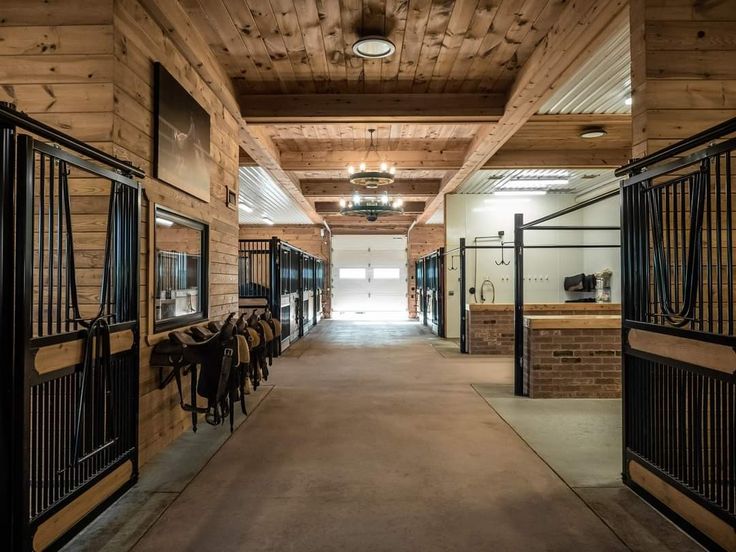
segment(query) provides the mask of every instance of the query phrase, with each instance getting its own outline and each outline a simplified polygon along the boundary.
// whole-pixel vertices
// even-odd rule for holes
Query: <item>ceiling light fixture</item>
[[[494,192],[494,195],[515,196],[541,195],[546,195],[548,191],[544,190],[499,190]]]
[[[377,196],[361,196],[358,192],[354,192],[350,200],[342,198],[339,200],[340,214],[347,216],[360,216],[364,217],[370,222],[376,221],[381,215],[396,214],[403,214],[403,200],[400,198],[390,198],[386,191]]]
[[[633,101],[634,100],[630,97],[627,97],[624,101],[625,105],[630,106],[632,105]]]
[[[268,216],[264,215],[261,219],[265,222],[264,223],[270,226],[274,225],[274,221],[270,218]]]
[[[601,127],[588,127],[590,128],[583,129],[580,134],[580,138],[589,139],[602,137],[607,134],[606,130]]]
[[[513,188],[513,187],[526,188],[542,188],[548,186],[556,186],[567,185],[570,181],[567,179],[520,179],[516,180],[510,180],[503,186]]]
[[[251,213],[254,211],[253,208],[248,205],[244,203],[240,203],[239,205],[239,209],[247,213]]]
[[[375,189],[383,185],[387,185],[393,183],[395,179],[396,168],[383,160],[378,152],[377,147],[374,141],[374,134],[377,129],[368,129],[370,136],[370,143],[363,161],[359,163],[357,172],[352,164],[347,169],[349,180],[353,185],[364,186],[369,189]],[[378,167],[374,168],[369,167],[368,163],[372,152],[375,156]]]
[[[375,35],[371,35],[359,39],[354,43],[352,48],[355,55],[364,59],[368,59],[372,60],[385,58],[393,54],[396,49],[394,44],[388,39],[384,37]]]

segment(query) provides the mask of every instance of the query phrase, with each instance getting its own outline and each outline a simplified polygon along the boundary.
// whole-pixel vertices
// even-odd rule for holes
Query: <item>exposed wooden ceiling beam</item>
[[[281,165],[284,170],[291,171],[320,170],[344,170],[348,165],[353,164],[365,157],[365,150],[343,150],[328,151],[296,152],[281,152]],[[455,169],[461,166],[464,156],[464,152],[459,150],[445,151],[401,150],[393,150],[385,153],[386,159],[392,163],[399,169],[438,169],[442,170]]]
[[[519,72],[511,89],[505,111],[498,123],[483,125],[469,147],[460,169],[446,179],[439,195],[429,203],[423,214],[418,218],[418,222],[425,223],[443,203],[445,194],[453,191],[482,166],[536,113],[541,105],[562,83],[571,78],[590,53],[599,48],[615,29],[628,18],[627,0],[581,0],[576,2],[570,2]]]
[[[222,102],[225,107],[236,119],[240,120],[240,110],[235,98],[235,93],[231,81],[215,57],[205,40],[193,25],[188,15],[177,0],[141,0],[142,4],[184,55],[189,62]],[[247,128],[242,122],[239,133],[241,147],[250,159],[269,172],[287,193],[291,195],[315,224],[321,224],[323,219],[314,209],[311,203],[302,196],[297,180],[281,169],[279,162],[279,153],[269,138],[254,128]]]
[[[257,166],[257,164],[250,155],[246,152],[240,146],[239,151],[239,167]]]
[[[611,149],[559,150],[535,150],[525,149],[521,150],[509,149],[504,147],[497,152],[483,165],[482,169],[551,168],[565,168],[569,169],[582,168],[614,168],[625,164],[630,160],[631,148]]]
[[[380,191],[385,191],[391,195],[401,195],[406,201],[410,198],[427,199],[437,195],[442,180],[436,179],[417,179],[415,180],[397,180],[393,184],[381,187]],[[302,194],[309,199],[337,198],[349,196],[356,188],[344,178],[340,180],[300,180]]]
[[[498,121],[503,112],[506,97],[502,94],[316,94],[294,95],[247,95],[239,97],[242,115],[247,123],[274,124],[324,123],[328,122],[345,123],[392,123],[403,122],[426,123],[472,123]]]
[[[239,131],[241,146],[245,151],[259,166],[267,171],[282,188],[285,192],[289,194],[315,224],[320,224],[324,221],[308,200],[303,196],[297,179],[281,168],[280,161],[280,153],[268,136],[264,134],[258,129],[242,123]]]
[[[520,149],[502,148],[478,168],[529,168],[542,167],[583,168],[588,167],[595,168],[619,166],[625,164],[630,159],[630,148],[594,148],[588,149]],[[320,170],[331,170],[340,171],[356,159],[357,152],[347,151],[333,151],[331,152],[285,152],[281,154],[282,169],[289,171]],[[391,158],[400,169],[425,169],[458,170],[464,167],[462,152],[438,152],[434,155],[419,151],[406,151]],[[324,195],[311,189],[307,192],[303,190],[304,195]],[[340,190],[350,184],[344,183]],[[432,196],[439,192],[439,187]]]
[[[235,97],[235,90],[230,78],[217,60],[206,41],[192,23],[191,19],[178,0],[141,0],[141,3],[185,57],[190,64],[212,90],[228,111],[237,119],[239,114],[239,107]]]
[[[315,201],[315,208],[317,212],[323,215],[328,214],[339,214],[340,210],[339,202],[335,201]],[[406,201],[404,204],[404,213],[409,214],[418,214],[422,212],[425,206],[425,201]]]

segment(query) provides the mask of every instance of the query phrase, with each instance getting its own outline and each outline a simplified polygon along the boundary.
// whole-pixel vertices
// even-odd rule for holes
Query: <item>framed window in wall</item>
[[[154,206],[153,240],[153,306],[154,334],[197,322],[207,317],[208,281],[208,226],[201,222],[174,212],[160,206]]]

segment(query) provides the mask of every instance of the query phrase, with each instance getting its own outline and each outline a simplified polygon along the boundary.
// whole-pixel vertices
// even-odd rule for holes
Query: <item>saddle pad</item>
[[[248,346],[247,341],[243,335],[237,335],[236,338],[237,342],[238,358],[238,364],[246,364],[250,362],[250,351]]]
[[[282,334],[282,327],[280,321],[274,318],[272,320],[274,327],[274,333],[276,337],[280,337]]]
[[[253,328],[248,327],[247,330],[250,335],[252,343],[251,348],[255,349],[255,348],[259,346],[261,341],[260,337],[257,331]]]
[[[265,342],[269,342],[272,341],[274,337],[273,331],[268,323],[262,320],[258,320],[263,329]]]

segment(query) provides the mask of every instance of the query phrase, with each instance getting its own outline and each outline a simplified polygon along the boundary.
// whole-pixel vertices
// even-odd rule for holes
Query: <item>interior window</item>
[[[158,332],[194,322],[207,317],[207,257],[208,227],[200,222],[176,214],[156,206],[154,232],[155,260],[154,274],[155,280],[155,296],[154,331]]]
[[[339,268],[339,279],[366,279],[366,268]]]
[[[373,268],[373,275],[374,279],[400,279],[400,268]]]

